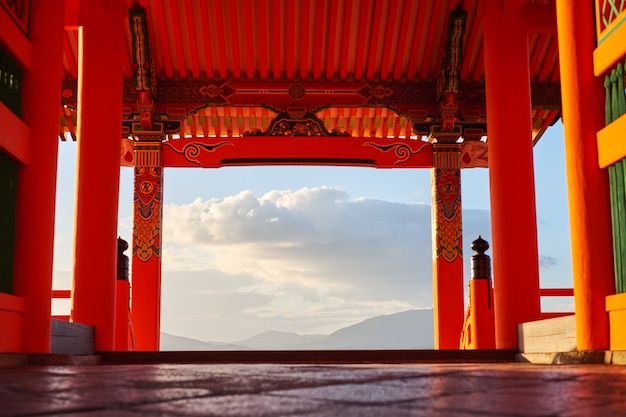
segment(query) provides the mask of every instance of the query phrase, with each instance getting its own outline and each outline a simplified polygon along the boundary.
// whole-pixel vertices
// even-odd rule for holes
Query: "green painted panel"
[[[13,281],[14,259],[16,207],[17,194],[18,172],[19,167],[18,163],[4,154],[0,154],[0,292],[7,293],[13,293]]]
[[[616,289],[619,293],[618,286],[619,278],[622,274],[621,268],[622,264],[618,256],[621,252],[620,243],[620,227],[618,203],[617,182],[618,168],[615,164],[608,167],[610,190],[611,213],[612,223],[613,246],[614,262]]]
[[[626,160],[622,160],[615,165],[618,167],[618,199],[618,207],[620,211],[618,236],[620,244],[620,252],[618,256],[618,259],[620,263],[620,275],[616,277],[617,279],[616,287],[618,288],[620,293],[626,292]]]

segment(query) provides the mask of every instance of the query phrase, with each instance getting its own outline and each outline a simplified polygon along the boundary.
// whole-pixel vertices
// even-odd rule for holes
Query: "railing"
[[[573,297],[574,293],[573,288],[544,288],[540,290],[540,297]],[[560,317],[575,314],[572,312],[541,312],[541,319],[546,319]]]
[[[23,75],[22,71],[16,62],[4,50],[0,49],[0,102],[4,103],[13,113],[19,117],[21,117],[22,109],[22,83]]]
[[[70,299],[71,297],[71,291],[69,290],[52,290],[52,299]],[[70,315],[53,315],[52,318],[60,320],[69,321],[70,317]]]

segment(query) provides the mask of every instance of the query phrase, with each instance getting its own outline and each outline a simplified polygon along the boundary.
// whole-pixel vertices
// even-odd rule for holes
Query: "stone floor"
[[[318,417],[385,416],[621,416],[626,415],[626,365],[539,365],[523,363],[458,364],[362,364],[358,365],[244,364],[162,364],[71,366],[16,366],[0,368],[0,416],[142,416],[314,416]]]

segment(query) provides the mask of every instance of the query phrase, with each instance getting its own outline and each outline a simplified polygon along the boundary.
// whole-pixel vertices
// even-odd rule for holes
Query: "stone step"
[[[566,316],[524,323],[518,325],[518,339],[519,351],[522,353],[571,352],[577,350],[576,339],[576,324],[574,314]]]
[[[80,355],[94,355],[94,327],[87,325],[60,320],[52,319],[51,326],[51,354],[57,354]]]

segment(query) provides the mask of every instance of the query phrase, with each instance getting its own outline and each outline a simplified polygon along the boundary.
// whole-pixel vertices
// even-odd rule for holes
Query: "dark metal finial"
[[[489,243],[485,240],[479,235],[479,236],[476,240],[472,242],[471,247],[471,249],[478,253],[476,254],[482,255],[490,248]]]

